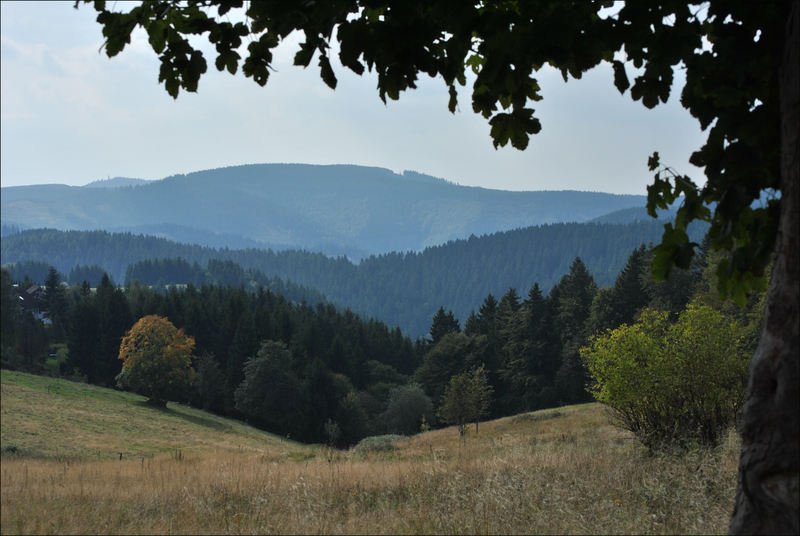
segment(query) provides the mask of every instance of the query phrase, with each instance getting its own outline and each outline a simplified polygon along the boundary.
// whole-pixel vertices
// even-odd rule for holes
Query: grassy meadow
[[[142,396],[3,370],[2,377],[0,524],[1,533],[161,534],[166,533],[710,533],[725,533],[733,506],[739,445],[733,433],[716,451],[692,451],[682,456],[648,455],[629,434],[612,426],[602,406],[593,404],[548,410],[483,423],[462,442],[455,427],[432,431],[394,441],[386,448],[355,448],[345,452],[298,444],[238,423],[170,402],[166,411],[147,407]]]

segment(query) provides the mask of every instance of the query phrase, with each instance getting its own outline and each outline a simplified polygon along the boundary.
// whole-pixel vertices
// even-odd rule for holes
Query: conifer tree
[[[68,306],[66,298],[66,294],[63,286],[61,276],[55,268],[50,266],[45,283],[45,304],[48,316],[52,322],[53,340],[62,340],[63,338],[67,321],[67,310]]]
[[[465,332],[469,335],[485,335],[493,340],[496,334],[495,324],[497,309],[497,301],[491,293],[486,296],[478,312],[470,322],[470,328]]]
[[[668,276],[664,280],[659,280],[654,276],[652,267],[653,253],[648,252],[642,266],[642,272],[640,278],[643,287],[648,297],[647,306],[657,310],[669,312],[674,320],[678,314],[685,309],[691,298],[700,279],[704,262],[703,255],[695,255],[692,260],[688,269],[675,268],[671,270]]]
[[[468,335],[475,335],[480,334],[481,327],[479,318],[473,309],[470,313],[465,323],[464,333]]]
[[[636,313],[647,304],[647,294],[641,278],[642,271],[646,268],[648,259],[646,247],[642,245],[631,253],[625,266],[617,277],[614,286],[615,315],[612,320],[615,328],[623,323],[629,324],[634,321]]]
[[[650,296],[647,291],[647,285],[642,276],[645,272],[649,274],[649,268],[648,264],[649,254],[643,244],[631,253],[624,267],[616,278],[614,286],[606,289],[599,289],[592,304],[587,326],[587,333],[592,334],[610,329],[614,329],[623,324],[631,324],[634,320],[637,312],[647,305],[650,300]]]
[[[217,361],[213,355],[209,353],[203,353],[198,360],[196,368],[196,374],[194,386],[195,394],[195,404],[201,407],[205,410],[218,411],[223,410],[222,401],[225,391],[225,379]]]
[[[95,375],[94,382],[104,385],[114,385],[115,379],[122,366],[117,357],[119,350],[121,339],[132,325],[133,321],[127,301],[122,290],[114,287],[108,275],[105,273],[95,293],[95,303],[98,325],[96,329],[97,337],[94,369]]]
[[[561,403],[574,403],[590,399],[584,389],[588,376],[578,354],[579,348],[584,345],[587,338],[585,327],[596,290],[596,283],[580,258],[576,257],[570,268],[570,272],[562,278],[558,285],[555,323],[561,339],[561,362],[556,377],[556,385]]]
[[[553,388],[554,376],[560,361],[560,344],[554,328],[552,313],[549,303],[544,297],[538,284],[534,284],[513,320],[509,337],[503,348],[504,360],[498,373],[503,386],[503,391],[498,390],[498,404],[502,409],[503,414],[517,413],[545,407],[555,402]]]
[[[99,359],[97,355],[97,345],[99,318],[95,297],[90,292],[82,293],[79,299],[70,312],[71,325],[69,330],[68,343],[69,355],[68,359],[69,367],[77,373],[85,375],[87,381],[94,384],[97,380],[96,364]]]
[[[497,334],[500,340],[500,344],[504,345],[512,335],[514,320],[520,308],[519,296],[514,288],[509,288],[507,292],[502,296],[497,306],[496,317],[496,326]]]
[[[430,330],[431,341],[435,346],[447,333],[457,333],[461,332],[459,324],[452,311],[445,312],[444,308],[440,307],[433,318]]]

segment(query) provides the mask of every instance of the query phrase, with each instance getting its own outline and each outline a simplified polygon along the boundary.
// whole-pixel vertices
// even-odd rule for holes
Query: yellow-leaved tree
[[[168,319],[155,315],[149,315],[139,319],[121,340],[119,359],[123,360],[123,369],[116,378],[119,388],[133,391],[148,397],[148,403],[164,408],[168,400],[181,399],[192,383],[195,375],[192,365],[192,355],[195,343],[194,339],[175,327]]]

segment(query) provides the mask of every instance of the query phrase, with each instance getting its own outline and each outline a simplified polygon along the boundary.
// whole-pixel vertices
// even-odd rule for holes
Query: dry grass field
[[[379,451],[356,449],[344,452],[296,444],[231,421],[172,404],[165,413],[143,406],[141,397],[65,382],[2,371],[2,459],[0,525],[2,533],[160,534],[165,533],[662,533],[725,533],[733,502],[739,448],[733,435],[716,451],[694,451],[679,457],[649,455],[627,434],[611,426],[602,407],[594,404],[549,410],[483,423],[462,442],[454,427],[395,441],[393,449]]]

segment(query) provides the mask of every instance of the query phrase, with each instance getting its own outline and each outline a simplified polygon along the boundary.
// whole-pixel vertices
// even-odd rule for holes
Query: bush
[[[749,356],[745,349],[744,329],[733,320],[707,306],[690,304],[674,324],[670,324],[667,313],[647,309],[642,312],[639,322],[593,337],[589,347],[581,348],[581,355],[595,383],[588,388],[597,400],[609,406],[620,425],[629,430],[648,448],[686,447],[693,443],[715,447],[724,432],[733,422],[744,401]]]
[[[420,432],[423,420],[429,424],[433,423],[435,418],[432,403],[430,399],[418,384],[411,384],[393,388],[390,392],[387,408],[382,416],[387,430],[391,433],[410,435]]]
[[[375,436],[367,437],[361,440],[354,448],[355,451],[360,452],[381,452],[390,451],[395,449],[394,442],[405,437],[401,435],[391,434]]]

